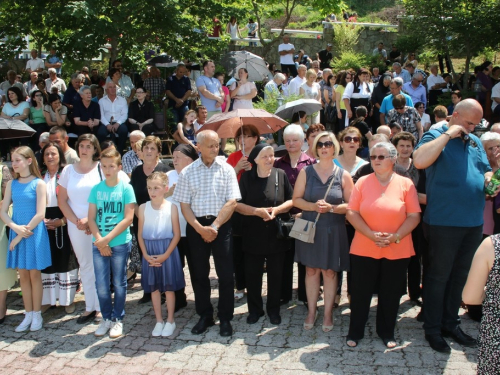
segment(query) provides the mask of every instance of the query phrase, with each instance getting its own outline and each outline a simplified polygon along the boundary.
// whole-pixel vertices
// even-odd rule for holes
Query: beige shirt
[[[69,148],[64,154],[66,161],[66,163],[67,165],[76,163],[77,162],[80,160],[75,150],[71,148]]]

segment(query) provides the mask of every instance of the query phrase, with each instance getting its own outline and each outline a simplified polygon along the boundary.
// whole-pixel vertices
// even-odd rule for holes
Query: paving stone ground
[[[340,308],[334,311],[334,330],[323,334],[321,327],[323,303],[319,303],[319,318],[313,330],[305,332],[301,327],[306,315],[306,308],[293,302],[281,308],[282,325],[272,326],[266,317],[253,325],[246,324],[247,309],[246,298],[235,304],[235,315],[233,321],[234,335],[230,338],[220,337],[218,324],[202,335],[192,335],[190,331],[197,321],[194,306],[194,298],[188,274],[186,270],[188,305],[176,315],[177,330],[172,338],[153,338],[150,334],[155,323],[154,313],[150,304],[140,305],[136,302],[142,295],[139,278],[129,284],[124,325],[124,335],[117,339],[94,337],[95,325],[78,325],[75,318],[84,311],[83,294],[77,294],[77,308],[75,314],[67,315],[62,307],[50,309],[44,315],[44,328],[37,332],[15,333],[14,329],[23,319],[22,301],[16,288],[8,294],[8,316],[4,324],[0,326],[0,374],[10,375],[33,374],[83,374],[87,375],[140,374],[284,374],[404,374],[419,375],[436,374],[467,375],[476,373],[477,349],[464,348],[451,341],[452,354],[441,354],[430,349],[425,340],[421,324],[415,318],[419,310],[406,296],[402,298],[396,336],[399,346],[389,351],[374,332],[376,301],[374,297],[365,336],[356,349],[345,346],[350,311],[344,290]],[[478,323],[471,321],[461,310],[463,330],[477,336]],[[212,263],[211,278],[213,304],[217,304],[217,280]]]

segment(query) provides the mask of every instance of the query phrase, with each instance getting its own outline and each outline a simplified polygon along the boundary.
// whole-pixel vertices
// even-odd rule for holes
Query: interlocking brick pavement
[[[219,337],[218,324],[202,335],[192,335],[190,331],[197,321],[194,306],[194,298],[186,266],[188,306],[176,314],[177,329],[172,338],[153,338],[150,334],[156,321],[150,304],[140,305],[136,302],[142,295],[139,278],[129,285],[123,336],[117,339],[96,338],[93,334],[98,325],[78,325],[75,318],[84,311],[83,293],[76,296],[77,308],[75,314],[67,315],[62,307],[50,309],[44,314],[44,328],[37,332],[14,333],[14,329],[23,319],[22,299],[18,296],[19,289],[10,290],[8,297],[8,316],[4,324],[0,326],[0,370],[4,375],[45,374],[123,375],[128,374],[192,374],[196,375],[217,374],[318,374],[396,374],[429,375],[437,374],[466,375],[476,373],[477,349],[463,348],[450,340],[452,351],[450,355],[435,352],[427,345],[421,325],[415,318],[419,310],[406,296],[402,297],[396,335],[399,346],[389,351],[375,333],[375,320],[376,298],[372,300],[372,307],[364,338],[355,349],[345,346],[350,311],[344,289],[340,307],[334,311],[334,329],[326,334],[321,329],[323,302],[319,302],[319,316],[313,331],[303,331],[302,324],[306,315],[306,308],[293,302],[281,308],[282,325],[272,326],[266,316],[253,325],[246,324],[247,309],[246,298],[235,304],[235,315],[233,321],[234,335],[230,338]],[[477,336],[478,323],[471,321],[461,310],[463,330]],[[212,263],[212,303],[217,305],[217,282]],[[262,291],[266,294],[266,281]]]

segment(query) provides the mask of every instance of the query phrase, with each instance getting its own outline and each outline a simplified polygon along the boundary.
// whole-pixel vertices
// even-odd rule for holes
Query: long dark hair
[[[42,108],[45,103],[46,105],[46,101],[47,99],[43,92],[39,90],[34,90],[30,95],[31,101],[30,105],[34,107],[36,103],[35,97],[37,93],[40,93],[42,96],[43,101],[42,104]]]
[[[58,144],[54,142],[49,142],[41,149],[42,163],[41,170],[43,175],[47,170],[44,159],[45,155],[45,151],[50,147],[54,147],[57,149],[59,157],[59,166],[58,170],[60,171],[66,166],[66,162],[64,153]]]
[[[302,111],[297,111],[299,112],[295,112],[292,116],[291,122],[294,123],[299,123],[301,118],[303,118],[306,114],[306,112]]]

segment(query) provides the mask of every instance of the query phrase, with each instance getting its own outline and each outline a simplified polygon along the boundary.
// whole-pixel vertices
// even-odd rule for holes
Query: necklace
[[[394,176],[394,173],[393,173],[388,181],[383,184],[379,179],[377,176],[377,179],[380,185],[383,190],[381,193],[381,197],[384,197],[387,189]]]
[[[19,175],[19,178],[27,178],[33,175],[31,173],[26,176],[23,176]]]
[[[59,231],[57,230],[60,228],[56,227],[55,229],[55,233],[56,247],[60,250],[63,248],[64,244],[64,232],[61,228],[61,233],[60,238],[61,242],[59,245],[58,236]]]

